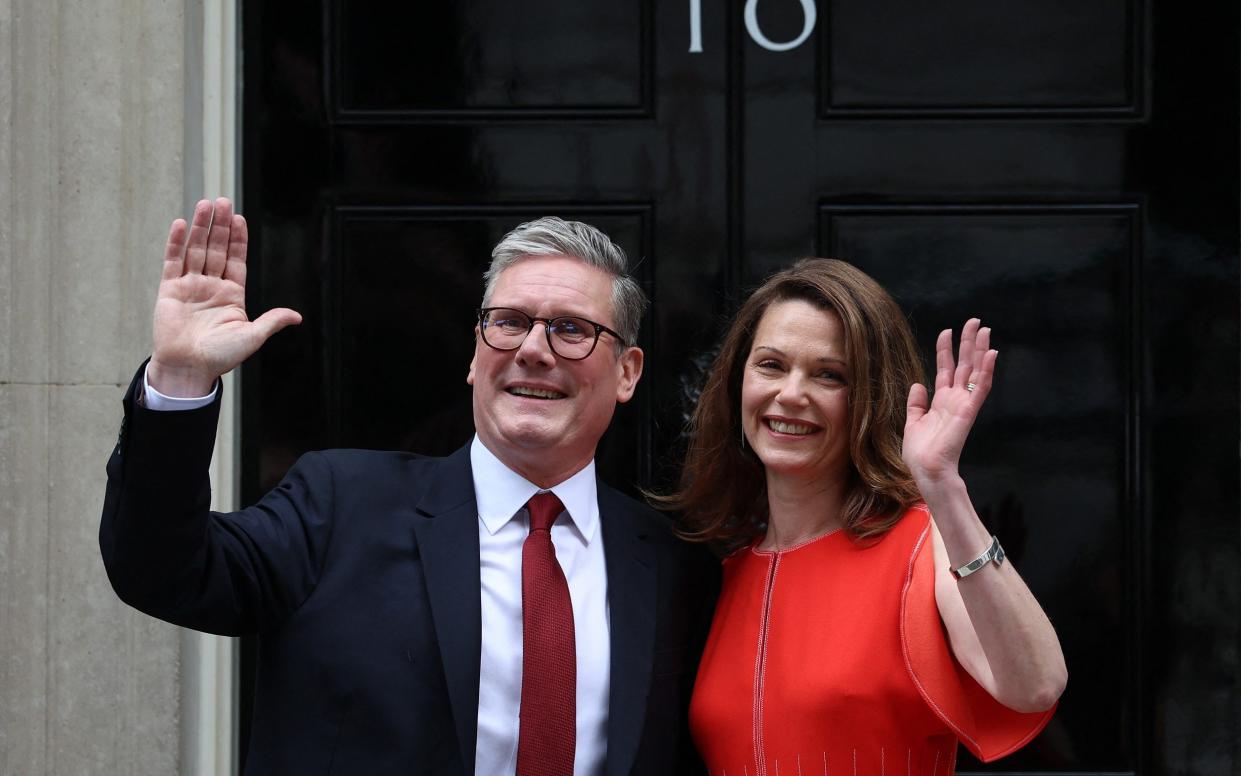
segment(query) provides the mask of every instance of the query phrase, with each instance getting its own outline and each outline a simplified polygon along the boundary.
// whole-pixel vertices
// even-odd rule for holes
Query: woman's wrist
[[[933,476],[929,476],[924,473],[914,473],[915,482],[924,500],[931,506],[933,501],[945,501],[965,496],[968,500],[968,492],[964,480],[955,469],[950,472]]]
[[[975,558],[989,545],[991,537],[975,511],[964,480],[957,474],[950,478],[944,478],[919,484],[922,496],[937,525],[954,566],[958,566]]]

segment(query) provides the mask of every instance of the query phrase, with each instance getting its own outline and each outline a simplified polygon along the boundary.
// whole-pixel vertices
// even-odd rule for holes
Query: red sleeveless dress
[[[689,714],[693,736],[711,776],[948,776],[954,772],[958,740],[983,761],[995,760],[1025,745],[1045,726],[1055,709],[1035,714],[1016,713],[994,700],[953,658],[935,600],[930,516],[924,507],[914,507],[877,542],[855,543],[841,530],[776,553],[742,548],[724,561],[723,586],[695,686]]]

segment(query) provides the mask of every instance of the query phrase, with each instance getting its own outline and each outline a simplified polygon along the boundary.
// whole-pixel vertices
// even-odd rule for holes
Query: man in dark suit
[[[596,481],[592,457],[617,403],[630,399],[642,372],[643,352],[633,345],[646,300],[626,271],[624,253],[589,225],[549,218],[521,225],[494,249],[467,381],[472,385],[476,437],[449,458],[340,450],[306,454],[259,504],[229,515],[209,512],[208,467],[219,408],[218,381],[282,327],[301,321],[293,310],[275,309],[250,322],[244,308],[246,224],[225,199],[199,202],[191,223],[173,222],[155,312],[153,355],[126,393],[123,430],[111,459],[99,542],[110,580],[123,601],[169,622],[217,634],[258,634],[257,688],[247,774],[681,774],[700,769],[686,725],[688,700],[717,582],[717,566],[703,551],[675,540],[661,516]]]

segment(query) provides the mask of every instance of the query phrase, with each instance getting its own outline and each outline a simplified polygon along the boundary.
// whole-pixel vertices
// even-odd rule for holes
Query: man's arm
[[[211,514],[208,471],[219,408],[218,379],[254,352],[274,332],[301,319],[295,311],[280,308],[249,322],[244,307],[248,234],[244,218],[233,213],[230,201],[199,201],[190,224],[178,218],[170,228],[155,308],[153,355],[127,391],[121,435],[108,466],[108,485],[100,531],[101,552],[114,587],[123,600],[158,617],[199,629],[228,633],[252,630],[266,618],[299,602],[309,581],[299,568],[308,564],[296,561],[286,569],[272,551],[302,560],[317,556],[315,530],[298,530],[302,543],[264,542],[264,532],[284,521],[310,527],[325,519],[312,498],[313,488],[289,487],[248,511],[225,516]],[[321,475],[307,472],[324,465],[316,458],[289,475],[293,483],[314,482]],[[187,405],[186,397],[207,397]],[[159,412],[154,409],[182,409],[186,412]]]
[[[318,453],[305,454],[278,485],[257,504],[234,513],[211,513],[208,472],[220,402],[218,397],[206,407],[180,412],[156,411],[142,407],[137,400],[144,384],[141,369],[124,397],[125,423],[107,467],[108,480],[100,531],[101,554],[112,586],[123,601],[149,614],[185,627],[229,635],[251,633],[277,624],[304,601],[316,587],[331,536],[335,504],[335,470],[329,456]]]

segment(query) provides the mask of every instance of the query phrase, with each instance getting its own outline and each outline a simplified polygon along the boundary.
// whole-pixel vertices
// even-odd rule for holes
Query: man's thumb
[[[301,314],[289,308],[276,308],[269,310],[253,321],[253,325],[257,328],[261,341],[265,341],[277,332],[290,325],[300,324],[302,320]]]

